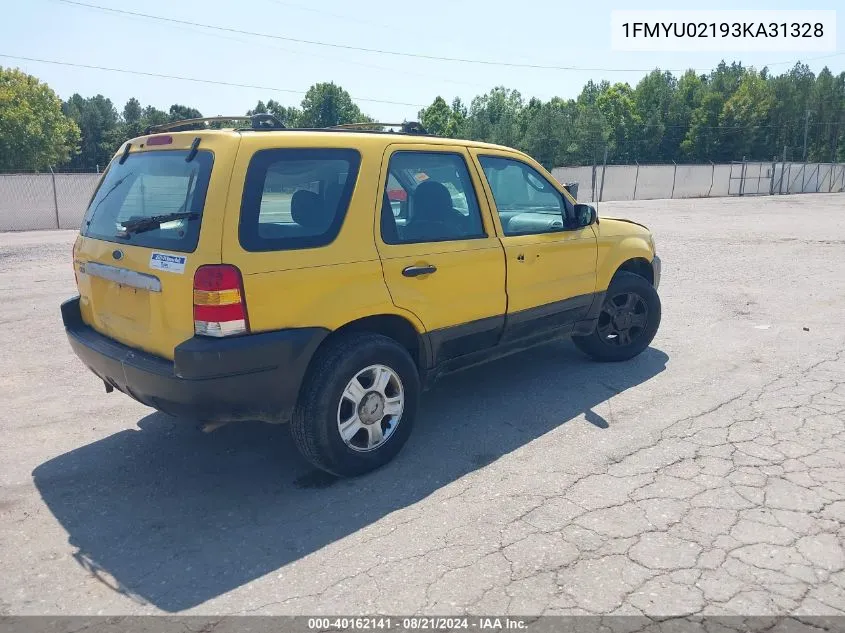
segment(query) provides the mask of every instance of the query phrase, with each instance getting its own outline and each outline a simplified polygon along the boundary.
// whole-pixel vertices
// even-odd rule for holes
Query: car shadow
[[[139,428],[120,432],[47,461],[33,470],[34,483],[51,511],[67,531],[78,562],[113,589],[168,612],[180,611],[197,605],[280,568],[420,500],[440,488],[489,463],[584,413],[591,432],[600,432],[609,425],[593,408],[613,395],[643,383],[665,369],[667,354],[651,348],[630,362],[611,364],[594,363],[582,357],[568,341],[537,348],[447,377],[424,397],[416,428],[403,452],[387,467],[355,480],[340,480],[312,468],[298,455],[286,428],[256,423],[232,424],[208,434],[199,433],[195,424],[154,412],[138,422]]]

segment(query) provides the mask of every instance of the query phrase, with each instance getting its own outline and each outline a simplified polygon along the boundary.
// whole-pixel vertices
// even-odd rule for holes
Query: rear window
[[[338,234],[351,199],[361,158],[357,151],[348,149],[274,149],[256,152],[251,160],[246,177],[239,227],[239,237],[242,247],[248,251],[271,251],[318,247],[330,243]]]
[[[209,151],[200,150],[190,162],[186,162],[189,151],[165,150],[129,154],[122,164],[116,159],[111,163],[86,212],[81,230],[82,235],[107,241],[191,253],[197,246],[203,209],[213,163],[213,154]]]

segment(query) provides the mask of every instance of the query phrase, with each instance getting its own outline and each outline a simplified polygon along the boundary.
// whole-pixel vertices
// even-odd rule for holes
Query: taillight
[[[194,276],[193,307],[195,334],[204,336],[221,337],[243,334],[249,332],[249,325],[241,274],[237,267],[230,265],[206,265],[198,268]]]

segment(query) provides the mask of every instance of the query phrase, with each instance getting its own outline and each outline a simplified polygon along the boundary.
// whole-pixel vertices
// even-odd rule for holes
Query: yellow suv
[[[660,324],[661,306],[656,290],[661,270],[650,231],[634,222],[597,217],[594,208],[579,203],[536,162],[517,150],[485,143],[428,136],[419,126],[406,124],[396,133],[347,128],[293,130],[262,114],[243,129],[161,130],[126,142],[115,155],[89,205],[72,254],[79,296],[62,304],[63,321],[74,352],[106,384],[157,410],[213,423],[253,420],[290,424],[297,447],[316,466],[339,475],[357,475],[386,463],[402,448],[412,429],[421,392],[442,374],[570,334],[579,348],[601,362],[629,359],[647,348]]]

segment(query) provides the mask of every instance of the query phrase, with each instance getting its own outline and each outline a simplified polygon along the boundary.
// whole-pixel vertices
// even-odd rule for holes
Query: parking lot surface
[[[627,364],[594,364],[567,343],[552,344],[446,378],[425,398],[412,440],[394,462],[370,476],[340,481],[314,471],[297,455],[285,427],[256,424],[230,425],[205,435],[190,421],[161,415],[103,387],[71,353],[61,326],[58,303],[74,293],[71,253],[73,231],[0,234],[0,438],[0,614],[140,614],[170,612],[209,614],[709,614],[845,614],[845,195],[795,196],[601,204],[600,214],[631,217],[652,227],[663,264],[663,324],[651,348]]]

